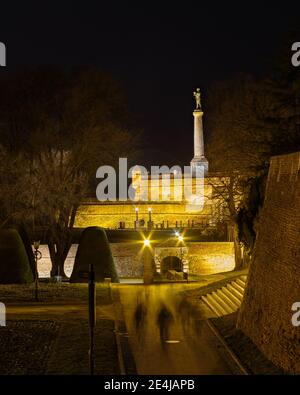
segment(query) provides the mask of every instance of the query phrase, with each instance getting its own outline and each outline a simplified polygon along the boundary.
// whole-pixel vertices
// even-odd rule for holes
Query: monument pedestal
[[[196,175],[201,176],[202,174],[205,175],[208,171],[208,163],[207,159],[203,156],[204,157],[196,158],[196,157],[192,159],[192,160],[190,163],[191,167],[192,177],[195,177]]]

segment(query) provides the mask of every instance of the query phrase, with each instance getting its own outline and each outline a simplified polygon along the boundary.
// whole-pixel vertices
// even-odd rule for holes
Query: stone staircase
[[[228,283],[221,288],[216,290],[211,293],[204,295],[201,298],[204,303],[209,306],[209,307],[218,317],[236,312],[239,308],[242,301],[246,283],[247,275],[241,275],[241,276]]]

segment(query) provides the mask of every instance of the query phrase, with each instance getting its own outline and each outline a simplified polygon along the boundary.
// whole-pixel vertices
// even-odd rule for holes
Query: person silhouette
[[[159,328],[160,338],[161,343],[163,348],[165,348],[166,344],[166,340],[170,339],[169,338],[170,331],[170,327],[174,320],[173,316],[170,310],[164,305],[163,305],[160,310],[157,317],[157,324]]]

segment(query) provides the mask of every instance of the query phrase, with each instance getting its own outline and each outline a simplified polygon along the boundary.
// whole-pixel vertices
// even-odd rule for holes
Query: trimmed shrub
[[[103,282],[105,278],[111,278],[111,282],[119,282],[112,254],[105,230],[99,227],[89,227],[84,230],[81,236],[78,248],[72,273],[69,282],[76,283],[88,282],[88,278],[80,278],[80,272],[88,272],[90,263],[94,265],[95,277],[95,282]]]
[[[20,236],[16,229],[0,229],[0,284],[13,284],[30,283],[34,281],[34,277],[31,269],[29,260],[24,245]]]
[[[16,228],[23,242],[28,258],[31,269],[34,277],[35,277],[35,259],[33,251],[31,242],[26,228],[24,224],[22,224]]]

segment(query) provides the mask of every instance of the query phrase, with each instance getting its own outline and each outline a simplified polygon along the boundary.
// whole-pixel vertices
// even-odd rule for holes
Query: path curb
[[[238,373],[236,374],[245,375],[251,375],[251,374],[245,367],[237,356],[228,345],[215,326],[209,319],[206,321],[209,328],[221,344],[225,351],[225,357],[230,365],[234,367],[234,368],[238,368]]]

